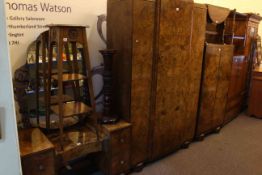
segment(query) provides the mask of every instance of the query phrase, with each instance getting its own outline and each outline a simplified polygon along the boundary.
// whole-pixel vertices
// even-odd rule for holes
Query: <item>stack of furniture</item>
[[[235,11],[232,11],[226,22],[225,38],[225,42],[233,44],[235,46],[234,53],[230,85],[228,97],[228,102],[227,106],[225,119],[224,123],[226,124],[238,116],[239,113],[245,109],[249,92],[249,88],[250,80],[252,72],[253,64],[253,58],[255,53],[256,43],[257,36],[259,23],[262,19],[259,15],[251,14],[239,13]]]

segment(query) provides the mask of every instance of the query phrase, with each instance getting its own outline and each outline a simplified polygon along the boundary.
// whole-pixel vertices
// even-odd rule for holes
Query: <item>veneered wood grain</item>
[[[224,120],[226,110],[227,98],[228,91],[230,79],[233,54],[233,45],[226,45],[208,44],[206,47],[205,59],[202,88],[201,95],[200,109],[197,127],[197,131],[196,135],[198,136],[202,134],[216,129],[216,127],[221,126]]]
[[[149,149],[149,132],[150,122],[149,124],[150,116],[150,105],[152,73],[153,46],[154,33],[154,26],[155,2],[152,2],[140,0],[134,0],[133,3],[133,44],[132,67],[132,74],[131,97],[131,111],[132,133],[132,144],[131,148],[132,152],[131,157],[132,165],[134,166],[148,159]]]
[[[259,16],[247,14],[239,14],[239,12],[236,16],[235,26],[233,30],[233,15],[232,13],[228,19],[227,19],[225,27],[226,27],[226,34],[230,34],[230,32],[234,31],[235,36],[241,36],[246,38],[243,40],[235,39],[233,43],[235,45],[234,54],[237,58],[242,56],[246,58],[236,60],[236,57],[233,61],[231,79],[228,97],[227,113],[225,119],[225,123],[227,123],[235,118],[242,111],[246,104],[249,84],[250,80],[252,59],[250,57],[251,47],[252,41],[257,35],[259,20]],[[230,35],[225,38],[230,38]],[[250,31],[253,30],[253,32]]]
[[[34,154],[52,149],[54,149],[54,146],[48,139],[38,128],[33,128],[35,129],[29,129],[19,130],[18,135],[19,133],[19,137],[20,153],[21,157],[24,157],[29,156]]]
[[[109,0],[107,6],[107,35],[108,49],[116,49],[117,51],[116,55],[114,56],[112,72],[113,74],[113,111],[119,115],[120,117],[125,119],[130,120],[131,85],[132,65],[132,0],[125,0],[121,1],[115,0]]]
[[[204,35],[206,16],[205,11],[201,11],[200,9],[194,9],[194,4],[190,1],[166,0],[162,0],[160,12],[159,45],[158,71],[157,76],[156,103],[156,109],[154,121],[153,138],[153,146],[152,159],[163,156],[175,150],[186,141],[190,141],[193,137],[194,133],[197,107],[197,102],[199,91],[200,78],[202,63],[202,55],[204,39]],[[193,19],[194,12],[195,14]]]
[[[126,0],[124,1],[108,0],[108,22],[107,20],[108,27],[107,31],[108,41],[108,47],[113,48],[118,50],[118,52],[114,59],[113,70],[114,88],[114,108],[116,113],[122,118],[126,119],[132,123],[132,128],[131,135],[132,139],[131,146],[132,153],[131,162],[133,166],[145,161],[148,157],[149,135],[149,118],[151,89],[153,46],[154,18],[155,2],[151,1],[135,0]]]

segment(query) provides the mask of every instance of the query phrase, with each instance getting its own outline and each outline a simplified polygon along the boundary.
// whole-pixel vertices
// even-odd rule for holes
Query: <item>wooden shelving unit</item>
[[[37,122],[39,125],[39,116],[38,112],[41,105],[45,106],[46,122],[46,127],[47,131],[55,127],[50,127],[54,122],[59,130],[50,132],[47,132],[47,136],[55,146],[56,154],[58,156],[62,156],[64,162],[69,161],[75,158],[83,156],[89,153],[100,151],[102,150],[102,142],[99,136],[97,122],[97,116],[95,110],[95,101],[94,99],[91,69],[86,38],[86,26],[49,25],[49,32],[45,32],[38,37],[36,51],[36,76],[37,84],[36,88],[37,114]],[[79,123],[73,126],[69,128],[65,128],[65,123],[69,118],[78,119]],[[41,76],[44,95],[40,96],[39,92],[40,86],[40,78]],[[51,114],[59,116],[55,123],[52,119],[51,120]],[[54,91],[53,87],[55,83],[56,88]],[[40,54],[42,59],[40,61]]]

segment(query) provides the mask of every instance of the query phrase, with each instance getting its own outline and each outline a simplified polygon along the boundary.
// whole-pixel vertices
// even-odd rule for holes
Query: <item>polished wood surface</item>
[[[202,85],[200,106],[198,120],[197,131],[196,135],[199,136],[202,134],[205,134],[215,130],[217,127],[221,127],[224,121],[226,107],[227,101],[227,97],[230,79],[233,53],[233,45],[225,45],[211,44],[207,44],[206,47],[205,59]]]
[[[133,15],[136,20],[134,20],[133,29],[134,33],[133,40],[133,51],[132,70],[131,105],[131,111],[132,133],[132,139],[131,148],[132,152],[131,157],[132,165],[136,165],[140,163],[149,158],[149,144],[150,135],[149,137],[150,117],[151,88],[152,78],[153,51],[154,27],[154,23],[155,3],[147,1],[135,1],[134,4]]]
[[[55,165],[54,146],[42,132],[37,128],[33,128],[31,129],[23,129],[18,131],[19,137],[19,143],[22,167],[23,173],[25,175],[55,175]]]
[[[134,166],[148,159],[149,149],[149,127],[150,107],[152,71],[153,44],[154,20],[155,2],[151,1],[129,0],[123,1],[109,0],[108,3],[107,25],[108,47],[110,48],[117,49],[118,51],[114,59],[113,68],[114,103],[115,105],[114,109],[121,118],[123,118],[132,123],[132,144],[131,148],[132,150],[131,161],[133,166]],[[145,132],[141,132],[142,129]]]
[[[119,1],[113,0],[109,0],[107,3],[107,32],[108,48],[115,49],[119,52],[114,56],[113,67],[113,97],[114,111],[121,117],[126,119],[130,119],[130,107],[131,95],[130,97],[131,89],[131,84],[132,46],[132,14],[132,0]],[[115,27],[119,25],[121,27]]]
[[[63,104],[63,118],[71,117],[80,115],[87,114],[92,112],[92,108],[88,106],[81,102],[71,102]],[[57,105],[53,105],[55,106],[51,106],[51,110],[56,114],[58,115],[59,113],[59,106]]]
[[[207,6],[208,12],[208,14],[210,18],[214,23],[218,24],[222,23],[226,20],[230,13],[230,9],[222,7],[220,7],[208,4]]]
[[[104,155],[102,155],[102,170],[105,174],[112,175],[126,174],[130,171],[131,141],[131,124],[124,121],[120,121],[120,122],[110,125],[102,125],[103,131],[107,134],[108,138],[108,142],[105,143],[106,148],[104,152]]]
[[[238,116],[239,113],[245,109],[247,102],[248,90],[249,92],[250,77],[252,73],[254,48],[254,43],[257,36],[258,29],[258,25],[261,19],[261,17],[257,15],[251,14],[245,14],[236,12],[232,12],[226,22],[225,34],[225,40],[228,44],[232,43],[235,47],[234,52],[234,56],[232,66],[232,71],[229,91],[228,98],[227,110],[225,119],[224,124],[229,122]],[[235,16],[235,23],[234,20],[234,14]]]
[[[257,66],[253,71],[252,79],[251,84],[250,95],[248,107],[248,114],[252,116],[259,117],[257,118],[262,118],[262,66]]]
[[[60,163],[65,163],[72,160],[88,155],[88,154],[102,151],[102,144],[103,136],[102,134],[100,139],[98,139],[96,134],[95,133],[91,128],[84,126],[85,127],[80,127],[76,129],[66,130],[64,131],[63,144],[63,150],[61,150],[60,145],[60,139],[58,134],[56,133],[47,135],[51,142],[55,145],[56,153],[59,159]]]
[[[44,153],[40,153],[34,156],[31,156],[22,158],[22,165],[23,175],[54,175],[56,174],[55,169],[55,164],[54,151],[48,151]]]
[[[196,121],[197,108],[201,78],[202,63],[202,59],[205,34],[206,8],[194,8],[194,4],[190,1],[165,1],[161,1],[159,28],[159,41],[158,45],[159,49],[159,56],[157,59],[157,76],[156,99],[153,130],[153,143],[152,158],[155,159],[163,156],[176,150],[183,144],[192,140],[194,136]]]
[[[19,139],[20,153],[21,157],[24,157],[29,156],[34,154],[52,149],[54,149],[54,146],[42,132],[37,128],[31,128],[33,129],[29,129],[19,130],[18,135],[19,133]]]
[[[120,120],[122,121],[120,121],[115,124],[104,124],[101,126],[105,129],[104,131],[108,134],[115,132],[119,130],[121,130],[125,128],[129,128],[131,125],[131,124],[127,122]]]

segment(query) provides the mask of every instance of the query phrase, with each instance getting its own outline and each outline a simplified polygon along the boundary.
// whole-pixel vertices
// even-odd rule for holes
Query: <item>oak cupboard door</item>
[[[211,131],[216,129],[217,127],[221,127],[224,121],[225,114],[226,110],[227,98],[231,73],[232,60],[233,54],[233,46],[229,45],[207,44],[206,46],[206,50],[204,62],[202,86],[201,94],[198,120],[197,127],[197,131],[196,135],[199,136],[202,134],[205,134]]]

